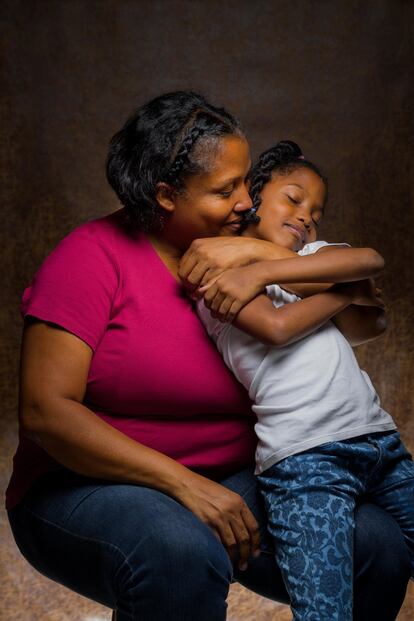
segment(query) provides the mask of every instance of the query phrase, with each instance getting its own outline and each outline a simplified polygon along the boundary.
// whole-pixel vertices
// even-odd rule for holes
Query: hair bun
[[[268,174],[275,169],[276,166],[284,165],[299,158],[303,158],[302,152],[299,146],[295,142],[288,140],[282,140],[277,143],[260,155],[258,162],[258,167],[262,174]]]
[[[296,159],[302,156],[303,158],[303,154],[298,144],[292,141],[288,140],[282,140],[277,143],[274,148],[278,152],[281,162],[287,162],[293,159]]]

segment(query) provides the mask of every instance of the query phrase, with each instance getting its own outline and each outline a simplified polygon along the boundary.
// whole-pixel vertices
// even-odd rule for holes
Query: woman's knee
[[[391,516],[376,506],[369,504],[363,504],[356,510],[355,552],[355,570],[354,621],[365,621],[370,618],[379,621],[390,621],[396,618],[404,599],[410,574],[410,562],[408,552],[400,529]]]
[[[167,619],[185,621],[192,621],[195,617],[201,621],[220,621],[226,619],[226,600],[232,576],[232,567],[225,549],[208,528],[202,523],[195,525],[192,516],[188,522],[184,521],[180,524],[163,525],[158,531],[151,529],[140,541],[125,561],[127,569],[123,568],[118,574],[120,581],[117,590],[119,594],[117,605],[120,612],[120,618],[130,619]]]
[[[220,584],[227,590],[232,578],[232,566],[224,547],[207,526],[201,523],[194,515],[190,514],[181,520],[176,520],[172,523],[159,525],[159,529],[152,529],[141,539],[128,559],[131,569],[140,573],[145,564],[146,574],[158,577],[158,583],[161,578],[170,585],[172,580],[180,580],[192,584],[194,589],[205,589],[208,583]],[[159,592],[160,583],[155,589]]]
[[[355,548],[355,570],[362,572],[368,567],[374,568],[378,575],[388,576],[388,579],[395,577],[401,580],[410,577],[410,562],[408,552],[400,529],[395,521],[390,515],[374,505],[366,503],[357,508],[356,515]]]
[[[160,607],[159,618],[163,618],[167,606],[174,606],[175,611],[190,606],[193,617],[182,610],[182,619],[193,618],[200,601],[208,610],[213,602],[217,610],[224,606],[232,574],[232,567],[224,548],[209,528],[192,513],[173,499],[155,490],[125,485],[103,485],[86,490],[80,495],[78,488],[66,490],[64,501],[51,503],[52,490],[48,489],[48,503],[41,503],[39,498],[32,498],[27,511],[23,506],[14,514],[15,535],[25,556],[38,570],[70,588],[107,605],[122,604],[125,610],[137,608],[140,614],[137,618],[145,619],[151,607]],[[214,615],[211,609],[211,619],[226,618]],[[43,515],[35,515],[35,511],[41,511]]]

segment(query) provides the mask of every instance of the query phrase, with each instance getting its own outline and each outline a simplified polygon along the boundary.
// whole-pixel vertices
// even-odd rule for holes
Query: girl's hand
[[[345,288],[346,292],[350,295],[352,303],[359,306],[372,306],[384,309],[384,303],[381,297],[381,289],[377,288],[374,280],[371,278],[351,283],[346,283],[339,287]]]
[[[197,289],[197,295],[204,295],[204,304],[210,309],[212,316],[217,318],[223,322],[231,322],[240,310],[253,299],[258,295],[263,292],[264,286],[260,279],[260,273],[257,268],[257,264],[252,264],[244,267],[229,269],[225,271],[204,286]]]
[[[178,274],[187,289],[192,290],[197,287],[205,285],[221,274],[224,270],[249,264],[250,262],[266,258],[273,245],[268,242],[245,237],[222,237],[204,238],[195,240],[180,260]]]
[[[260,555],[260,538],[258,525],[253,515],[241,496],[221,485],[193,472],[191,472],[187,484],[184,480],[183,490],[176,496],[178,500],[206,524],[208,525],[225,547],[232,562],[237,558],[240,570],[246,569],[249,557]]]

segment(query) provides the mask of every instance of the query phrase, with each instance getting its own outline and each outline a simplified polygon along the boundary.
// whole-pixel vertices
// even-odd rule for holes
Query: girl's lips
[[[305,237],[297,228],[292,226],[288,224],[285,224],[285,225],[294,236],[303,244],[305,241],[304,237]]]

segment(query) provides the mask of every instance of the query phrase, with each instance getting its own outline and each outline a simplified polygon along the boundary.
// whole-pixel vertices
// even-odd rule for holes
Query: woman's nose
[[[246,186],[243,186],[240,192],[239,196],[237,196],[237,201],[233,208],[235,212],[242,212],[251,209],[253,204]]]

